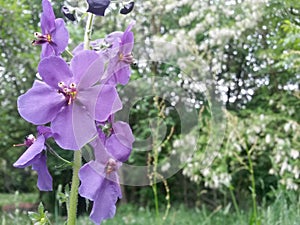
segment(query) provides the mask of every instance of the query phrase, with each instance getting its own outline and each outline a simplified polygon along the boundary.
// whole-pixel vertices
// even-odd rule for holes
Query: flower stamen
[[[24,142],[20,144],[14,144],[13,147],[17,147],[24,146],[30,147],[36,140],[35,136],[33,134],[29,134],[31,135],[26,136]]]
[[[64,95],[66,99],[68,105],[69,105],[76,99],[77,93],[77,88],[76,90],[77,85],[75,83],[71,83],[69,86],[69,88],[66,84],[65,86],[65,83],[61,81],[61,82],[58,83],[58,87],[59,87],[58,93],[60,93]]]
[[[109,175],[111,172],[116,171],[117,163],[114,159],[110,158],[108,161],[106,166],[105,169],[106,174]]]
[[[48,43],[52,42],[52,39],[50,34],[45,34],[45,35],[38,32],[35,32],[34,34],[35,40],[32,41],[32,45],[40,45],[45,43],[48,42]]]
[[[124,62],[128,64],[132,64],[134,60],[133,55],[132,53],[126,54],[125,55],[122,53],[120,53],[119,56],[119,60]]]

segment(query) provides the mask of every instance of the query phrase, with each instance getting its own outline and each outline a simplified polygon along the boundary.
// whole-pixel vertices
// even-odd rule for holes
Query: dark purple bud
[[[110,0],[87,0],[89,6],[87,12],[89,12],[99,16],[104,16],[105,11],[108,7],[110,4]]]
[[[130,3],[124,5],[124,6],[120,11],[120,13],[125,15],[129,13],[133,10],[134,6],[134,2],[130,2]]]
[[[65,17],[72,21],[76,21],[75,15],[74,14],[74,10],[72,13],[67,6],[63,6],[61,10]]]

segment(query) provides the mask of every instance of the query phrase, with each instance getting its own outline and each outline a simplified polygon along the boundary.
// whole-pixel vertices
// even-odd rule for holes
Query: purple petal
[[[124,33],[120,31],[116,31],[114,32],[113,32],[106,36],[105,41],[111,44],[117,40],[119,43],[119,38],[120,40],[123,34]]]
[[[54,138],[59,146],[65,149],[73,150],[77,150],[81,148],[93,138],[97,133],[97,132],[94,120],[89,116],[87,111],[80,105],[75,102],[71,105],[69,105],[64,108],[51,123],[51,128],[53,133]]]
[[[125,85],[129,82],[131,73],[131,70],[129,65],[125,63],[123,63],[121,67],[120,65],[119,68],[115,73],[114,76],[116,79],[117,83],[119,83],[123,85]],[[120,62],[119,64],[121,64]]]
[[[61,18],[55,20],[55,29],[51,34],[51,38],[53,43],[55,43],[52,46],[55,52],[55,55],[60,55],[66,48],[68,44],[69,39],[69,35],[68,31],[65,26],[65,22]]]
[[[137,22],[133,20],[133,22],[132,20],[126,29],[125,32],[127,32],[131,31],[133,27],[136,23]]]
[[[127,137],[121,136],[117,137],[119,136],[113,134],[106,142],[106,147],[110,154],[111,153],[113,157],[113,158],[119,161],[123,162],[127,160],[129,158],[132,148],[130,148],[125,145],[122,144],[127,141],[126,138]]]
[[[43,12],[41,16],[41,25],[42,33],[44,34],[48,34],[55,29],[55,17],[53,9],[50,2],[47,0],[43,0],[42,2]]]
[[[52,46],[47,42],[43,44],[42,43],[42,48],[40,58],[41,56],[41,59],[54,55],[54,50]]]
[[[95,201],[94,199],[93,207],[91,212],[90,217],[93,222],[97,224],[101,224],[102,221],[106,219],[111,218],[115,215],[116,210],[116,206],[115,205],[118,199],[122,197],[121,192],[119,184],[109,180],[105,179],[98,191],[97,194]]]
[[[101,164],[106,165],[107,162],[111,157],[106,150],[104,144],[105,139],[104,138],[102,135],[105,134],[102,131],[101,129],[98,138],[94,141],[93,142],[93,147],[94,151],[95,159],[98,164]]]
[[[109,62],[105,76],[106,81],[105,82],[105,83],[113,85],[120,84],[125,85],[129,82],[131,73],[131,70],[129,64],[123,62],[118,60],[118,57],[115,57]]]
[[[84,43],[80,43],[79,45],[75,47],[75,48],[72,52],[72,53],[74,56],[79,54],[80,52],[84,50]]]
[[[32,166],[32,169],[38,172],[38,180],[37,185],[40,191],[52,191],[52,177],[49,172],[48,170],[46,160],[47,162],[47,158],[45,154],[41,154],[39,158],[36,160]]]
[[[122,108],[122,104],[118,94],[115,87],[111,85],[102,85],[96,107],[96,120],[100,122],[106,121],[110,115],[116,112]]]
[[[36,125],[46,124],[47,123],[54,119],[57,114],[61,108],[65,103],[64,97],[49,86],[43,82],[35,81],[32,88],[28,90],[25,94],[21,95],[18,99],[17,106],[18,104],[18,110],[21,116],[26,120]]]
[[[112,45],[111,47],[106,49],[104,52],[105,56],[107,59],[108,60],[115,61],[113,62],[118,62],[119,60],[119,54],[120,48],[120,44],[118,40],[116,40]]]
[[[81,196],[90,200],[95,200],[96,196],[98,190],[101,186],[103,182],[105,175],[105,166],[95,162],[96,161],[90,161],[90,162],[84,165],[80,168],[79,173],[78,173],[81,184],[79,188],[79,193]]]
[[[76,101],[80,102],[86,109],[92,118],[95,119],[96,105],[99,94],[101,89],[100,90],[101,86],[100,85],[96,85],[96,86],[82,90],[79,91]]]
[[[35,159],[36,161],[35,157],[40,154],[43,150],[44,149],[45,139],[43,135],[40,135],[34,142],[13,165],[13,166],[19,168],[23,168],[28,166],[32,164]]]
[[[118,122],[113,123],[113,126],[112,124],[114,134],[116,134],[118,136],[125,136],[126,138],[126,142],[122,144],[130,148],[132,147],[132,144],[134,141],[135,140],[133,135],[132,132],[131,128],[129,124],[122,121],[118,121]]]
[[[50,129],[50,127],[42,126],[38,126],[37,129],[39,135],[42,135],[47,139],[51,137],[52,137],[51,127]]]
[[[38,71],[40,75],[46,83],[56,89],[58,88],[58,83],[62,81],[66,82],[70,80],[71,79],[73,75],[67,64],[62,58],[55,56],[51,56],[41,60],[38,66]]]
[[[114,133],[106,140],[106,142],[105,146],[110,154],[117,160],[122,162],[127,161],[129,157],[132,149],[132,144],[134,141],[134,137],[130,127],[127,123],[120,121],[113,124],[113,129]]]
[[[124,35],[122,36],[121,43],[122,43],[120,47],[120,51],[125,54],[131,53],[131,52],[133,48],[134,40],[134,36],[133,32],[129,31],[130,32],[124,32]]]
[[[86,50],[82,51],[72,59],[70,67],[72,72],[73,72],[75,81],[78,83],[78,87],[82,89],[82,88],[86,88],[91,86],[97,82],[99,80],[103,73],[104,65],[103,59],[95,52],[90,50]]]

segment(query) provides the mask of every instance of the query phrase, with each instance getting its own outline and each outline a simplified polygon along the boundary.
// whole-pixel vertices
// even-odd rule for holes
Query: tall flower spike
[[[38,180],[37,185],[40,191],[52,191],[52,178],[48,170],[46,162],[47,158],[44,151],[45,149],[45,143],[46,139],[52,136],[51,131],[49,127],[39,126],[37,130],[38,130],[38,137],[36,138],[32,135],[27,136],[23,144],[15,145],[13,146],[27,146],[28,148],[23,154],[12,166],[19,168],[24,168],[31,165],[33,170],[37,171],[38,175]]]
[[[42,2],[43,12],[41,16],[41,27],[42,33],[36,32],[34,34],[36,39],[31,43],[34,45],[42,45],[41,58],[47,57],[53,55],[59,56],[67,47],[69,38],[69,34],[65,26],[63,19],[59,18],[60,19],[55,19],[54,11],[49,0],[43,0]]]

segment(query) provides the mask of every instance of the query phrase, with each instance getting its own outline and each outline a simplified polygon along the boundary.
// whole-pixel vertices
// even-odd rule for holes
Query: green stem
[[[65,52],[71,57],[73,57],[73,54],[67,49],[65,49]]]
[[[72,182],[71,187],[69,204],[68,217],[67,225],[75,225],[76,223],[77,210],[78,196],[78,192],[79,180],[78,173],[81,166],[81,151],[79,150],[75,151],[74,152],[73,173],[72,178]]]
[[[157,187],[157,173],[158,159],[159,153],[158,148],[161,146],[157,143],[158,137],[158,131],[160,123],[158,118],[157,122],[156,127],[153,127],[153,151],[154,149],[153,158],[154,158],[153,165],[153,184],[152,188],[153,190],[155,207],[156,215],[156,219],[158,220],[160,219],[159,206],[158,196]],[[159,115],[161,110],[159,104],[157,95],[156,97],[155,95],[154,100],[155,104],[158,110],[158,117]],[[153,90],[155,93],[155,89]],[[152,86],[155,88],[154,85]]]
[[[233,187],[230,185],[229,189],[230,193],[233,203],[235,210],[238,215],[239,219],[240,217],[240,211],[237,203],[236,198],[233,192]]]
[[[90,40],[92,29],[93,19],[93,15],[92,13],[88,13],[88,17],[87,19],[85,31],[84,38],[84,49],[89,50],[90,48]]]
[[[257,213],[256,196],[256,190],[255,186],[256,186],[255,182],[254,171],[252,162],[250,152],[251,151],[247,150],[248,161],[249,165],[249,169],[251,180],[251,189],[252,203],[253,211],[251,224],[253,224],[253,221],[256,225],[258,221],[257,218]]]
[[[157,192],[156,175],[154,171],[154,176],[152,188],[154,196],[155,208],[156,214],[156,218],[159,218],[160,217],[159,212],[158,196]]]

